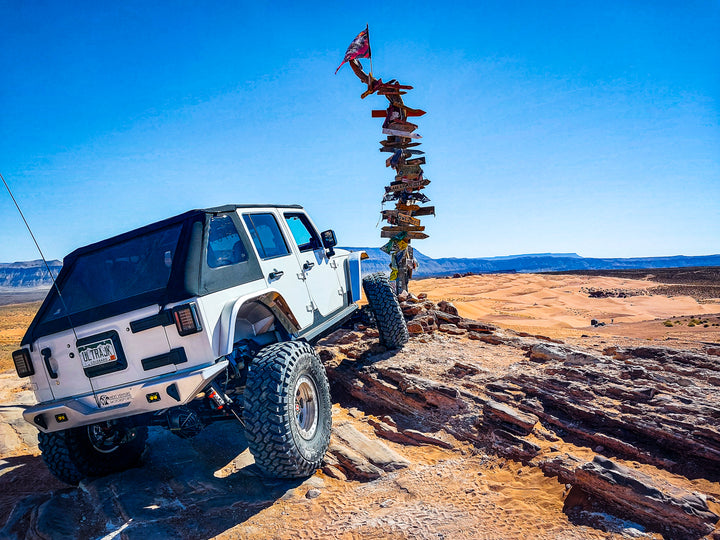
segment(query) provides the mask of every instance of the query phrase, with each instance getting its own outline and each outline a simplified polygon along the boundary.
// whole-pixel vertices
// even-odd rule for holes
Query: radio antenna
[[[76,340],[78,339],[75,329],[70,316],[70,313],[58,286],[54,275],[38,243],[36,238],[31,229],[28,222],[25,217],[7,182],[0,172],[0,178],[9,194],[23,221],[38,251],[50,277],[60,300],[67,317]]]

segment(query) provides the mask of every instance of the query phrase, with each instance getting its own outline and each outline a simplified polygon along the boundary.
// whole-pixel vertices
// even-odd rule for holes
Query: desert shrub
[[[689,327],[692,323],[693,326],[697,325],[702,323],[701,322],[699,319],[693,318],[689,321]]]
[[[703,324],[703,327],[707,328],[711,325],[708,324]]]
[[[663,324],[667,327],[673,327],[673,323],[670,321],[665,320]]]
[[[696,325],[695,323],[691,321],[688,325],[688,327],[695,327]]]

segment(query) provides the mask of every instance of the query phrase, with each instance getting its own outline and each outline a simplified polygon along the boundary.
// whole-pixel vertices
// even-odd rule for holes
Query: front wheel
[[[146,445],[148,434],[147,426],[129,427],[117,421],[110,421],[49,433],[39,432],[38,439],[42,457],[51,473],[64,482],[74,485],[86,477],[103,476],[128,469],[139,464]]]
[[[373,312],[379,334],[380,342],[387,347],[393,349],[402,347],[409,339],[409,335],[402,311],[397,298],[385,274],[379,272],[367,276],[363,280],[363,288],[370,308]]]
[[[331,427],[331,403],[329,386],[324,367],[311,346],[305,342],[296,341],[273,344],[265,348],[254,358],[249,367],[244,395],[244,419],[248,444],[258,466],[266,475],[281,478],[298,478],[308,476],[320,467],[329,443]]]

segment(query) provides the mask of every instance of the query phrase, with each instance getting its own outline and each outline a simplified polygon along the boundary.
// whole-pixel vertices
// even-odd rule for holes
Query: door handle
[[[315,264],[314,262],[306,261],[303,266],[303,270],[307,271],[308,270],[315,266]]]
[[[58,379],[58,374],[52,367],[50,363],[50,359],[52,355],[51,348],[44,348],[40,351],[43,358],[45,366],[51,379]]]
[[[284,274],[284,272],[280,270],[274,269],[269,275],[269,279],[276,279],[282,277]]]

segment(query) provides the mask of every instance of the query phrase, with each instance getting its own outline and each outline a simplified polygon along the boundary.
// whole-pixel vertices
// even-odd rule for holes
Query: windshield
[[[62,302],[53,288],[51,301],[42,317],[42,322],[47,322],[93,309],[122,300],[160,289],[165,289],[169,281],[172,264],[183,223],[180,223],[78,256],[61,285]]]

